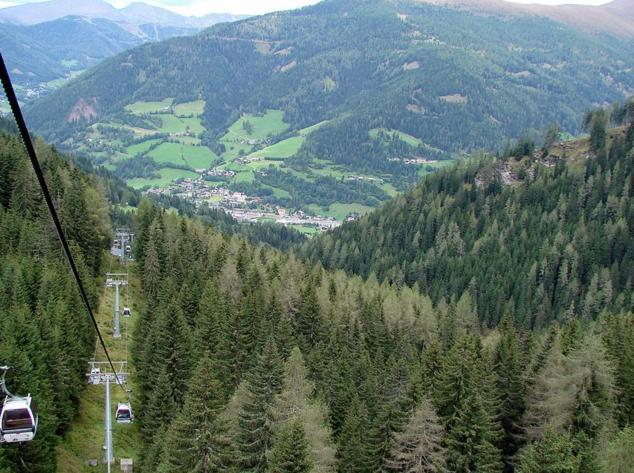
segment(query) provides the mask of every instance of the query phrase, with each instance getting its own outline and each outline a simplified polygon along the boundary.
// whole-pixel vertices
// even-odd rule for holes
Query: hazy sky
[[[199,16],[209,13],[260,14],[272,11],[295,8],[316,3],[319,0],[140,0],[148,3],[167,8],[182,14]],[[569,3],[593,5],[606,3],[610,0],[510,0],[520,3],[529,3],[556,4]],[[0,0],[0,8],[17,4],[32,3],[39,0]],[[131,0],[105,0],[118,7],[122,7],[132,2]]]

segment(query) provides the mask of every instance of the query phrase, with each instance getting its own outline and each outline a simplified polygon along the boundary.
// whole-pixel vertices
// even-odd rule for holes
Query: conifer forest
[[[141,442],[137,467],[144,472],[622,472],[630,469],[634,445],[634,322],[632,315],[632,126],[627,109],[614,128],[598,127],[587,141],[597,152],[593,159],[560,161],[548,168],[537,157],[549,155],[548,149],[476,160],[441,171],[373,215],[285,251],[221,232],[204,220],[172,213],[144,197],[129,223],[135,231],[134,260],[129,269],[138,281],[137,317],[130,343],[134,385],[133,399]],[[0,446],[0,472],[56,472],[56,451],[76,415],[85,382],[86,361],[92,356],[96,338],[64,261],[30,165],[17,135],[3,132],[0,151],[0,245],[2,262],[0,356],[12,366],[7,384],[36,398],[41,418],[36,438],[29,444]],[[37,148],[92,305],[100,304],[102,270],[114,264],[108,252],[117,214],[110,213],[107,199],[116,199],[123,185],[82,169],[38,140]],[[494,170],[511,163],[524,172],[514,185],[502,183]]]
[[[82,8],[110,8],[127,21],[72,15],[32,25],[5,20],[32,12],[0,2],[0,73],[6,94],[0,98],[0,473],[634,473],[634,155],[634,25],[632,0],[615,0],[600,11],[621,14],[623,32],[584,29],[570,5],[535,16],[501,1],[325,0],[292,11],[242,17],[202,30],[194,20],[159,7],[164,1],[120,7],[98,0],[82,1]],[[63,48],[47,54],[39,29],[50,33],[50,46],[98,28],[118,38],[111,55],[87,58],[82,43],[71,49],[85,62],[62,59]],[[18,55],[23,70],[38,60],[62,82],[28,90],[37,78],[3,62]],[[75,3],[53,0],[38,15]],[[8,44],[30,51],[29,56],[5,53]],[[96,52],[108,38],[93,38]],[[75,22],[73,33],[54,33]],[[7,43],[5,31],[22,32]],[[609,17],[596,15],[597,28]]]

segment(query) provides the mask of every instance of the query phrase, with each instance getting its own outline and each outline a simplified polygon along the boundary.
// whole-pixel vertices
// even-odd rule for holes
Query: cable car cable
[[[87,296],[68,243],[63,230],[41,168],[26,124],[2,55],[0,52],[0,78],[13,115],[17,124],[22,140],[25,146],[46,202],[50,214],[72,272],[77,284],[82,299],[85,305],[93,324],[110,366],[115,376],[117,384],[125,391],[113,364],[89,302]]]

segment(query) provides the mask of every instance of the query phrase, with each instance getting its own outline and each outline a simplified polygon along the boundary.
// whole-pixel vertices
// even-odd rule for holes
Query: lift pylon
[[[128,286],[128,273],[106,273],[106,287],[115,287],[115,296],[114,317],[113,338],[118,339],[122,338],[120,323],[120,286]]]
[[[107,466],[107,471],[110,472],[111,465],[115,460],[112,438],[112,424],[110,390],[110,383],[113,382],[123,384],[127,382],[128,374],[124,370],[127,365],[127,361],[120,361],[112,363],[117,369],[116,374],[108,371],[110,364],[109,362],[105,362],[89,361],[89,371],[87,375],[90,384],[101,384],[105,385],[105,399],[104,422],[104,457],[103,461]]]
[[[119,257],[122,264],[125,264],[126,260],[132,260],[132,244],[134,240],[134,236],[135,234],[128,229],[120,228],[115,231],[115,236],[111,251],[112,254]]]

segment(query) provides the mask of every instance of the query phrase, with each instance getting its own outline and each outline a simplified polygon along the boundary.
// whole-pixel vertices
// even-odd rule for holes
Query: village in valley
[[[260,221],[269,221],[287,226],[312,227],[318,232],[335,228],[343,223],[333,217],[309,215],[300,210],[293,211],[278,205],[264,204],[260,198],[249,196],[244,193],[232,191],[226,187],[211,184],[203,178],[204,174],[197,178],[187,178],[181,179],[164,188],[153,188],[146,191],[150,195],[165,195],[174,196],[190,202],[198,209],[205,205],[211,208],[222,210],[240,222],[254,223]],[[351,213],[346,217],[346,221],[358,219],[358,214]],[[214,173],[213,170],[206,173]]]
[[[337,227],[346,221],[355,220],[398,192],[393,182],[384,173],[360,172],[326,159],[313,158],[298,168],[289,165],[298,154],[308,136],[329,122],[324,121],[293,132],[282,110],[268,109],[261,113],[243,113],[218,137],[211,142],[205,140],[206,127],[203,122],[204,100],[176,103],[174,98],[166,98],[159,101],[131,103],[117,116],[104,117],[86,129],[80,140],[71,138],[63,144],[90,158],[96,163],[126,180],[128,185],[149,195],[176,196],[200,209],[206,207],[222,210],[242,222],[276,222],[310,235]],[[378,128],[369,131],[368,138],[384,145],[397,137],[412,148],[423,148],[423,141],[397,130]],[[419,176],[443,166],[450,161],[438,161],[414,155],[390,159],[416,167]],[[84,103],[78,103],[76,112],[81,114]]]

